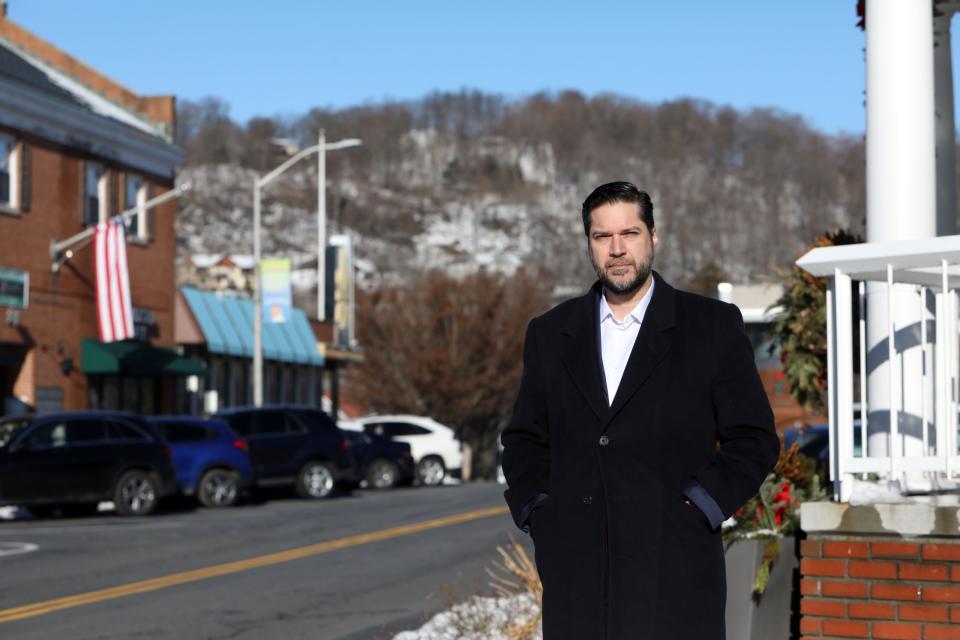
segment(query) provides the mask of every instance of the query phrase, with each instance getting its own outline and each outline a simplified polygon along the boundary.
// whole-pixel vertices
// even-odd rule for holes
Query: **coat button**
[[[602,435],[599,440],[599,444],[600,446],[604,446],[608,445],[610,441],[608,437],[606,435]]]
[[[583,504],[586,505],[591,505],[593,501],[592,496],[587,496],[583,498]]]

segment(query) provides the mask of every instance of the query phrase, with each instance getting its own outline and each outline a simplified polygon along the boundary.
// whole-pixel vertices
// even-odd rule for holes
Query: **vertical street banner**
[[[350,237],[346,235],[333,235],[326,249],[326,274],[325,317],[333,323],[333,336],[332,343],[338,346],[349,348],[353,346],[355,341],[354,326],[354,280],[352,247]]]
[[[260,273],[264,320],[268,322],[281,323],[289,321],[292,317],[291,264],[289,258],[262,260],[260,264]]]
[[[99,334],[101,342],[109,342],[126,340],[134,337],[134,328],[127,260],[124,221],[99,223],[95,229],[93,238],[95,269],[95,284]]]

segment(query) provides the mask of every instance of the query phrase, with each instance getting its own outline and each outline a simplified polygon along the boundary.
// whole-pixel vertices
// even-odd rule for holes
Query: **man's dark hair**
[[[621,181],[604,184],[598,187],[585,199],[582,205],[582,216],[585,235],[589,236],[592,211],[601,206],[616,203],[635,203],[639,205],[641,217],[650,231],[654,229],[653,203],[648,193],[640,190],[632,183]]]

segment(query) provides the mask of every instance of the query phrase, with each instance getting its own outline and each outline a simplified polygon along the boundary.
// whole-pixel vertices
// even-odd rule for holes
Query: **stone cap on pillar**
[[[960,505],[941,505],[926,503],[910,503],[876,504],[852,506],[847,503],[823,502],[806,502],[801,505],[801,529],[807,533],[830,534],[872,534],[879,535],[955,537],[960,538]]]

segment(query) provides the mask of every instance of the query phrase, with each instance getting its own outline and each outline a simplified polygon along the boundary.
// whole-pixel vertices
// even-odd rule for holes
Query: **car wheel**
[[[443,461],[437,457],[428,457],[421,460],[417,466],[417,477],[421,485],[430,486],[437,486],[442,483],[446,475],[446,470]]]
[[[296,488],[298,495],[303,498],[312,499],[324,498],[331,495],[335,486],[335,478],[333,469],[328,463],[317,461],[310,461],[303,465],[297,475]]]
[[[150,514],[156,507],[158,499],[157,484],[148,472],[137,470],[132,470],[126,472],[121,476],[114,489],[114,502],[117,513],[124,516],[141,516]]]
[[[204,507],[230,507],[236,502],[239,491],[239,475],[234,471],[227,469],[219,468],[208,470],[202,475],[197,488],[196,494],[199,501]]]
[[[392,488],[398,483],[399,475],[399,469],[396,464],[387,460],[379,459],[372,462],[368,467],[366,477],[367,484],[369,488],[380,490]]]

